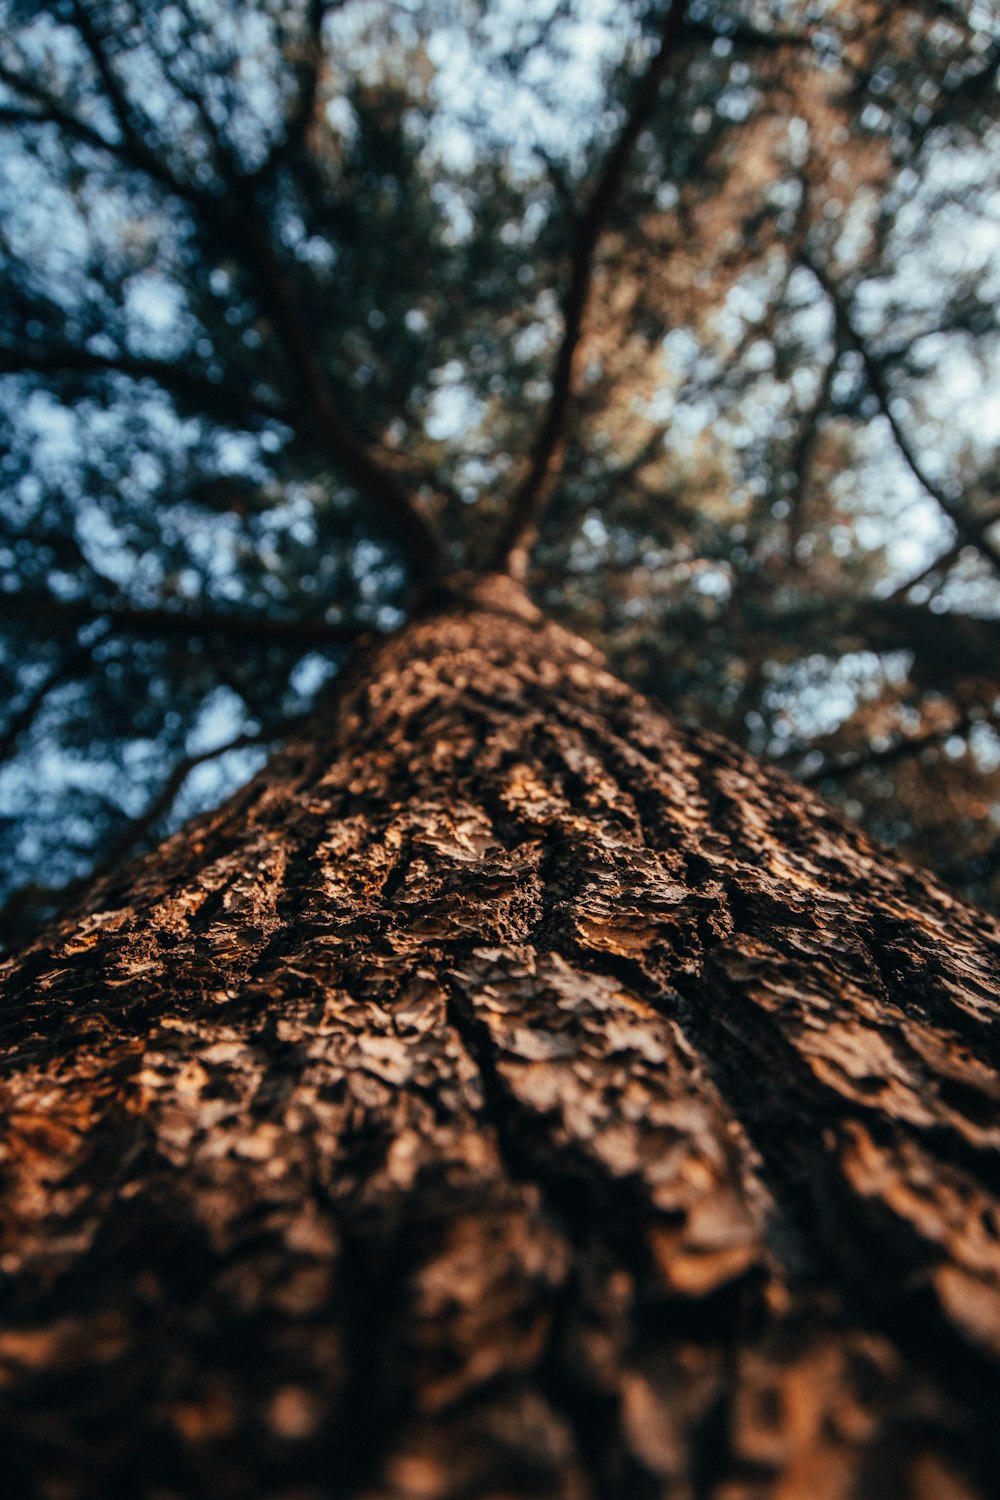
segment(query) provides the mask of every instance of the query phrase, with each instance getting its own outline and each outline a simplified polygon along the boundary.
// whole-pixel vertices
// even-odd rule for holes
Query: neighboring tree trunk
[[[608,674],[591,648],[540,619],[515,586],[491,581],[409,625],[348,670],[336,709],[229,803],[92,893],[88,906],[8,967],[2,1036],[6,1047],[0,1376],[3,1496],[407,1500],[471,1497],[734,1500],[990,1496],[999,1485],[996,1363],[1000,1360],[1000,1081],[996,1071],[999,929],[869,843],[811,795],[712,737],[677,728]]]

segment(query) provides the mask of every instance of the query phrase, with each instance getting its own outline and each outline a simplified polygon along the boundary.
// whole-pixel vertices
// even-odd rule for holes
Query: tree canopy
[[[8,938],[57,906],[66,887],[121,858],[246,777],[306,713],[358,634],[392,628],[441,574],[513,566],[548,612],[597,642],[629,681],[806,778],[980,902],[1000,903],[1000,322],[999,8],[998,4],[567,0],[525,9],[506,0],[249,0],[3,1],[0,71],[0,465],[0,691],[9,706],[1,735],[0,834],[9,883]]]

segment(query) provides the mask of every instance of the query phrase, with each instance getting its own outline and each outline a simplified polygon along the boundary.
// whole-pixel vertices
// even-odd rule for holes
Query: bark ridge
[[[476,1496],[587,1500],[831,1500],[859,1496],[959,1500],[996,1493],[1000,1300],[999,929],[844,824],[815,797],[716,739],[675,726],[609,674],[598,655],[499,585],[415,621],[357,665],[314,735],[286,748],[235,801],[92,892],[86,907],[7,966],[3,1006],[0,1396],[7,1495],[261,1497],[265,1500],[452,1500]]]

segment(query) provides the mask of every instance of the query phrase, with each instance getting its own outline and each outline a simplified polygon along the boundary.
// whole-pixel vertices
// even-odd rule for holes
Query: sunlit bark
[[[92,892],[86,906],[8,968],[5,992],[2,1401],[4,1494],[51,1496],[676,1497],[986,1496],[997,1491],[995,1362],[1000,1352],[996,927],[844,826],[815,798],[713,738],[678,729],[607,673],[590,647],[541,620],[512,584],[486,581],[471,600],[455,594],[357,662],[329,713],[227,806]]]

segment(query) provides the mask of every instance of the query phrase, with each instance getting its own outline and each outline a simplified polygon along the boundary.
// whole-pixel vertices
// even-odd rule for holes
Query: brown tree
[[[4,1000],[3,1386],[5,1495],[460,1497],[990,1496],[1000,1476],[995,1418],[1000,1334],[996,925],[867,842],[811,795],[712,736],[680,730],[609,674],[594,649],[544,620],[509,578],[444,585],[397,637],[364,650],[320,719],[229,804],[91,891],[82,907],[10,965]]]
[[[285,362],[288,425],[340,473],[405,559],[416,587],[397,631],[360,641],[327,697],[248,786],[132,864],[120,855],[153,827],[202,752],[189,751],[77,903],[5,966],[2,999],[0,1493],[48,1500],[766,1500],[989,1500],[1000,1485],[1000,1190],[998,925],[871,842],[815,796],[707,731],[680,727],[612,674],[600,652],[538,609],[542,528],[560,504],[595,382],[584,353],[611,339],[596,293],[604,244],[665,89],[704,47],[734,40],[778,60],[770,83],[792,89],[802,37],[674,3],[658,13],[613,136],[575,207],[550,383],[516,484],[481,508],[462,568],[448,524],[464,502],[415,458],[376,441],[335,399],[336,340],[321,348],[280,242],[282,199],[263,190],[311,128],[325,6],[306,6],[314,48],[291,49],[297,83],[288,133],[251,173],[185,75],[183,52],[134,5],[216,153],[184,160],[124,86],[110,31],[76,0],[63,10],[98,74],[108,115],[98,118],[21,65],[0,69],[19,126],[55,127],[157,182],[244,271]],[[342,642],[351,622],[138,601],[106,577],[96,595],[23,586],[2,595],[4,613],[167,640]],[[11,369],[155,379],[193,399],[275,415],[269,386],[117,351],[81,326],[78,344],[8,353]],[[953,613],[935,630],[906,585],[894,598],[862,598],[837,625],[847,638],[906,643],[939,671],[945,636],[967,645],[966,672],[990,682],[997,623]],[[899,446],[911,452],[884,371],[839,284],[793,223],[793,262],[832,304],[836,346],[799,445],[803,488],[839,359],[852,354]],[[973,37],[965,72],[951,70],[954,24],[927,64],[949,119],[957,82],[992,90],[998,58]],[[963,543],[993,562],[992,524],[925,475]],[[691,194],[684,212],[724,249],[745,206]],[[877,37],[920,55],[938,33],[874,8]],[[848,25],[842,50],[859,89],[887,84]],[[836,191],[812,158],[801,165],[802,192]],[[30,719],[67,665],[60,661],[18,712]],[[229,161],[237,185],[224,198],[209,178]],[[815,93],[819,140],[834,104]],[[61,58],[27,52],[47,79]],[[725,142],[706,162],[725,176]],[[226,504],[255,503],[230,482]],[[195,6],[175,13],[196,37]]]

